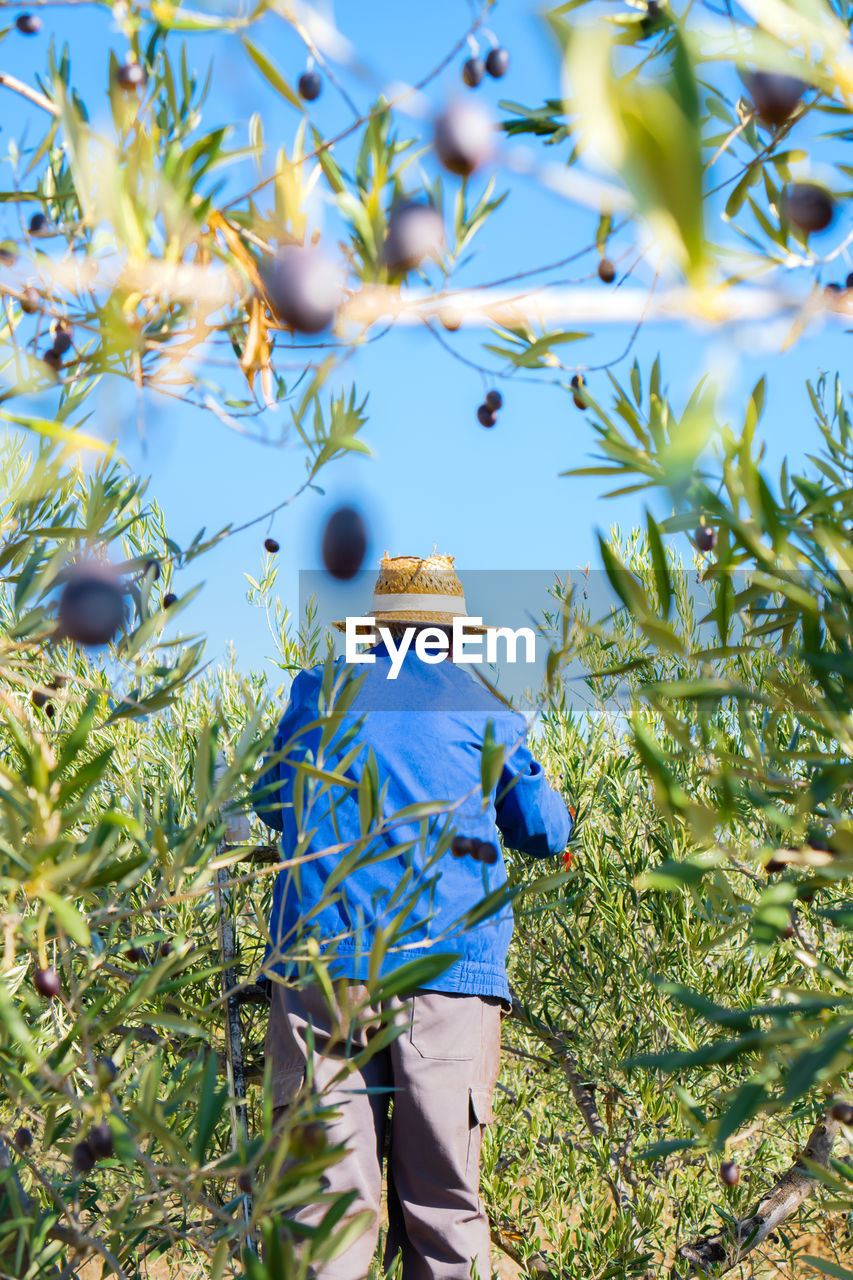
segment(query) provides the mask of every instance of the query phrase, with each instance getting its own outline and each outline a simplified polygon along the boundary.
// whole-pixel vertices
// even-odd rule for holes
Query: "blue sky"
[[[643,516],[637,499],[602,500],[602,481],[559,478],[559,472],[588,463],[595,441],[586,416],[557,388],[512,378],[496,382],[453,358],[422,330],[396,331],[354,356],[345,370],[368,400],[369,421],[362,435],[375,456],[334,463],[320,479],[326,496],[308,493],[274,519],[271,531],[281,544],[278,587],[282,599],[296,610],[299,570],[318,567],[321,523],[338,502],[354,501],[370,523],[372,564],[383,554],[422,554],[434,547],[456,556],[458,569],[572,569],[597,562],[596,535],[616,524],[626,531]],[[137,404],[129,388],[114,383],[98,397],[96,427],[107,438],[116,437],[131,466],[151,477],[150,493],[163,505],[172,537],[187,543],[203,525],[211,532],[228,522],[239,524],[279,502],[299,485],[305,468],[297,442],[276,448],[239,437],[213,417],[172,401],[148,397],[144,441],[137,435]],[[740,424],[746,394],[763,371],[768,375],[767,409],[760,430],[772,475],[785,455],[795,468],[818,442],[803,384],[824,369],[844,368],[848,340],[842,319],[829,317],[787,353],[779,353],[779,333],[753,327],[710,333],[678,324],[644,326],[628,358],[613,371],[625,377],[635,356],[645,371],[660,351],[665,386],[678,404],[708,369],[720,380],[722,416]],[[486,281],[566,256],[593,239],[598,215],[577,208],[528,180],[498,169],[498,187],[510,196],[474,242],[475,256],[459,277],[458,284]],[[424,6],[364,0],[336,7],[338,25],[357,45],[379,78],[368,86],[343,73],[362,110],[369,104],[377,83],[419,78],[445,54],[468,24],[470,9],[462,0],[435,0]],[[178,576],[178,592],[204,581],[204,589],[182,617],[183,629],[209,633],[208,659],[221,657],[231,641],[241,669],[263,664],[271,649],[263,619],[245,602],[245,573],[259,574],[265,525],[232,538]],[[108,46],[124,57],[126,46],[107,9],[83,6],[42,10],[46,31],[31,40],[12,32],[0,46],[0,66],[31,82],[44,67],[48,32],[71,45],[72,78],[94,114],[105,83]],[[299,115],[269,92],[235,39],[187,36],[191,65],[203,73],[213,58],[214,88],[206,110],[206,124],[232,123],[232,145],[245,145],[251,110],[263,111],[267,141],[291,143]],[[559,64],[535,5],[519,0],[501,0],[489,23],[513,59],[506,79],[486,82],[477,93],[494,106],[502,97],[533,105],[559,93]],[[294,83],[304,66],[304,49],[280,19],[269,13],[252,35]],[[611,324],[572,349],[581,365],[596,365],[621,352],[629,330]],[[35,110],[5,94],[5,138],[42,127]],[[313,114],[324,132],[349,121],[347,109],[328,84]],[[499,385],[506,402],[494,431],[477,424],[475,409],[489,385]],[[454,351],[494,369],[497,362],[479,349],[486,331],[447,335]],[[458,90],[462,53],[428,91],[434,107]],[[569,278],[589,277],[597,261],[592,254]],[[605,396],[604,374],[590,380],[594,393]],[[848,230],[842,220],[828,238],[835,244]],[[321,224],[331,225],[331,214],[320,209]],[[446,198],[458,180],[449,178]]]

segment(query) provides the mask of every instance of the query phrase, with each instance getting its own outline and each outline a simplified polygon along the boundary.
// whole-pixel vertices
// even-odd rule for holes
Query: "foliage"
[[[307,1097],[272,1132],[260,976],[276,855],[256,821],[234,838],[290,676],[327,655],[312,613],[297,624],[278,597],[272,560],[248,586],[269,624],[283,681],[202,666],[203,641],[163,636],[193,593],[167,605],[174,577],[235,531],[230,524],[183,547],[93,423],[98,397],[127,382],[145,407],[165,396],[297,448],[304,474],[280,506],[317,484],[322,469],[364,445],[366,397],[346,380],[346,361],[410,305],[433,338],[465,319],[454,279],[511,203],[490,167],[463,179],[434,172],[430,131],[411,89],[372,85],[369,105],[353,104],[343,79],[371,80],[356,50],[307,6],[264,2],[232,14],[158,2],[109,7],[141,86],[128,90],[116,52],[108,53],[106,104],[75,85],[70,52],[50,46],[37,88],[4,74],[2,85],[39,113],[41,136],[6,134],[0,389],[6,426],[0,500],[0,875],[4,950],[0,986],[0,1275],[68,1277],[93,1255],[116,1276],[142,1276],[150,1260],[187,1261],[211,1276],[304,1277],[360,1228],[338,1196],[315,1234],[282,1227],[284,1209],[315,1198],[335,1153],[315,1137],[323,1099]],[[535,107],[503,103],[503,146],[531,134],[549,163],[517,162],[547,188],[589,206],[589,240],[561,261],[501,275],[520,296],[516,310],[479,304],[498,372],[555,381],[588,413],[601,457],[573,476],[606,477],[613,496],[646,491],[673,514],[600,544],[615,608],[597,619],[563,583],[548,606],[553,645],[542,699],[544,760],[580,809],[573,871],[544,877],[508,854],[517,929],[509,964],[517,1008],[506,1028],[501,1098],[484,1147],[484,1197],[504,1249],[539,1273],[583,1278],[687,1273],[684,1240],[745,1218],[833,1101],[853,1089],[849,790],[851,779],[850,419],[841,380],[822,377],[809,389],[823,449],[807,474],[766,476],[757,440],[766,388],[756,385],[737,429],[720,425],[712,386],[701,383],[682,408],[668,402],[660,363],[616,377],[570,385],[567,365],[594,329],[579,308],[545,325],[524,301],[527,277],[548,286],[610,254],[629,277],[641,263],[652,295],[661,279],[682,282],[681,311],[715,321],[744,280],[797,281],[813,294],[793,311],[791,345],[823,304],[813,286],[830,249],[793,218],[785,194],[793,179],[825,182],[836,207],[849,193],[849,15],[843,6],[786,0],[727,11],[633,1],[625,8],[571,0],[547,15],[564,76]],[[850,1274],[851,1160],[839,1144],[800,1220],[755,1251],[756,1272]],[[279,319],[268,281],[280,248],[314,241],[321,195],[347,284],[330,333],[310,343]],[[61,632],[56,603],[77,562],[105,556],[119,567],[125,621],[110,647],[91,652]],[[326,664],[326,720],[321,754],[301,770],[304,854],[312,806],[357,786],[362,836],[341,858],[341,874],[367,856],[377,831],[377,778],[328,769],[324,753],[352,693]],[[253,114],[245,146],[215,107],[216,68],[197,74],[195,49],[215,36],[294,127]],[[351,113],[324,134],[264,43],[262,22],[287,22]],[[382,255],[392,209],[408,198],[426,199],[445,216],[444,252],[395,278]],[[247,1064],[247,1128],[228,1076],[223,981],[239,999]],[[792,74],[803,83],[785,119],[768,126],[755,93],[755,70]],[[301,973],[327,983],[326,957],[308,931],[285,944]],[[73,1150],[96,1124],[107,1123],[113,1152],[86,1172]],[[703,526],[717,542],[692,569],[680,563],[673,538]],[[444,955],[370,987],[388,994],[443,970]],[[239,958],[224,960],[220,931],[230,912],[238,924]],[[724,1155],[744,1166],[739,1186],[723,1190],[716,1174]],[[487,3],[450,51],[453,59],[491,18]],[[56,970],[61,993],[49,999],[34,983],[42,970]],[[582,714],[570,695],[578,664],[590,704]],[[397,930],[380,939],[375,959],[405,931],[405,894]],[[442,62],[416,84],[421,96],[445,68]],[[424,824],[447,807],[425,796]],[[12,25],[0,32],[4,55],[19,37]]]

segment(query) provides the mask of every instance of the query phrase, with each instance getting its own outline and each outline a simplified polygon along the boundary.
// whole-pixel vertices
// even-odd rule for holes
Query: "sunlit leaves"
[[[695,285],[706,283],[708,267],[704,233],[702,161],[697,89],[686,47],[678,37],[673,40],[669,75],[666,80],[618,76],[612,68],[610,39],[600,28],[572,29],[559,24],[556,28],[563,41],[570,82],[570,102],[577,113],[586,146],[622,178],[636,202],[639,212],[647,218],[665,253],[672,256]]]

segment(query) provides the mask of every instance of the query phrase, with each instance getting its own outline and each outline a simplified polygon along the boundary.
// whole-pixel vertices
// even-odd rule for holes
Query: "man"
[[[572,833],[569,812],[526,747],[526,723],[463,665],[422,660],[412,645],[398,669],[381,642],[367,665],[334,664],[335,686],[323,666],[299,673],[275,739],[272,762],[257,783],[255,805],[265,822],[281,831],[283,857],[298,855],[298,867],[280,872],[275,887],[265,970],[273,980],[266,1055],[271,1059],[275,1115],[281,1114],[305,1080],[310,1052],[314,1087],[338,1116],[326,1129],[329,1143],[346,1145],[347,1155],[327,1172],[328,1190],[357,1192],[347,1217],[369,1210],[370,1229],[318,1272],[318,1280],[365,1280],[378,1237],[383,1155],[390,1099],[394,1098],[387,1172],[389,1221],[385,1266],[401,1251],[403,1280],[462,1280],[490,1278],[490,1227],[478,1192],[482,1130],[490,1121],[500,1057],[501,1012],[511,1009],[505,962],[512,931],[511,905],[464,927],[463,917],[507,882],[496,829],[509,847],[539,858],[560,854]],[[467,617],[461,585],[447,556],[383,558],[370,615],[398,638],[406,627],[450,629],[454,617]],[[366,999],[371,950],[401,910],[403,944],[384,953],[378,973],[391,976],[400,965],[441,954],[457,958],[423,986],[395,992],[375,1008]],[[331,1009],[317,984],[297,990],[281,952],[307,939],[329,964],[336,1004]],[[341,1071],[388,1022],[406,1029],[342,1080]],[[293,1213],[293,1220],[316,1227],[329,1206],[318,1203]],[[482,766],[485,749],[496,775],[484,800]],[[327,784],[335,772],[353,783],[349,788]],[[368,1014],[354,1024],[350,1014],[360,1001]],[[429,801],[442,802],[443,813],[422,812]],[[351,1039],[343,1048],[339,1028],[349,1024]],[[308,778],[298,779],[298,762],[309,762]],[[431,639],[447,644],[447,629]]]

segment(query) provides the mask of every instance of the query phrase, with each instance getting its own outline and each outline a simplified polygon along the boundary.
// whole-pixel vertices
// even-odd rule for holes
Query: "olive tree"
[[[484,1148],[484,1189],[497,1250],[528,1274],[613,1277],[761,1266],[850,1275],[848,1238],[851,1033],[848,936],[849,424],[842,384],[822,377],[810,393],[824,450],[808,475],[770,480],[759,467],[760,383],[735,429],[721,426],[711,387],[671,404],[658,363],[615,376],[647,318],[781,316],[791,349],[818,311],[847,313],[845,288],[815,283],[839,251],[851,85],[847,10],[821,1],[717,8],[644,0],[619,9],[576,0],[545,15],[561,68],[539,105],[504,101],[492,119],[476,88],[508,72],[496,4],[483,3],[414,85],[370,86],[357,48],[308,5],[261,1],[236,13],[162,3],[101,5],[124,49],[105,56],[106,103],[74,81],[73,50],[48,48],[37,84],[0,69],[0,89],[31,118],[6,144],[0,265],[3,420],[0,824],[3,931],[0,1038],[6,1097],[0,1109],[0,1273],[71,1277],[93,1256],[108,1274],[137,1277],[154,1257],[219,1276],[302,1277],[364,1225],[334,1196],[321,1229],[302,1234],[284,1225],[284,1211],[321,1193],[321,1174],[337,1157],[323,1139],[321,1099],[306,1091],[274,1135],[264,1078],[262,970],[271,879],[285,864],[246,803],[291,673],[325,660],[326,724],[320,758],[301,768],[306,850],[311,805],[357,786],[363,835],[342,857],[342,873],[369,855],[379,827],[379,781],[364,767],[355,782],[323,757],[353,693],[310,624],[295,628],[275,595],[275,544],[250,590],[280,631],[282,684],[231,668],[203,671],[201,642],[162,635],[187,602],[173,579],[236,531],[231,525],[179,546],[142,483],[91,430],[91,413],[125,382],[141,405],[184,402],[237,430],[271,429],[301,454],[284,506],[341,456],[365,450],[366,391],[350,382],[347,360],[392,325],[411,323],[492,379],[535,377],[564,392],[567,418],[589,424],[603,456],[589,474],[611,476],[618,492],[657,489],[673,515],[601,544],[602,566],[622,607],[599,619],[562,583],[546,607],[552,635],[541,750],[580,812],[572,863],[543,878],[508,854],[509,886],[477,910],[515,903],[518,926],[510,961],[514,1000],[496,1119]],[[519,171],[571,204],[587,233],[560,261],[510,267],[464,291],[453,275],[512,208],[506,189]],[[216,113],[217,63],[198,71],[197,43],[215,38],[293,115],[286,131],[254,112],[244,139]],[[363,556],[363,528],[345,517],[325,543],[326,570],[345,578]],[[272,59],[261,32],[268,21],[286,22],[305,47],[298,77]],[[628,326],[606,371],[569,357],[593,328]],[[373,996],[425,983],[449,963],[443,953],[368,984]],[[327,952],[305,935],[284,944],[303,977],[328,983]],[[669,538],[687,530],[697,547],[705,613]],[[37,4],[1,33],[2,55],[45,30]],[[322,134],[310,104],[333,91],[342,103],[339,126]],[[568,663],[581,662],[592,705],[582,716],[569,696]],[[311,200],[321,189],[335,226],[317,240]],[[483,428],[495,426],[502,397],[490,392],[476,413]],[[376,961],[405,937],[406,901],[396,929],[377,943]],[[448,807],[425,798],[423,830]],[[823,1233],[822,1245],[803,1246],[804,1223]],[[484,793],[501,761],[485,752]],[[469,340],[469,328],[487,328],[482,354]]]

